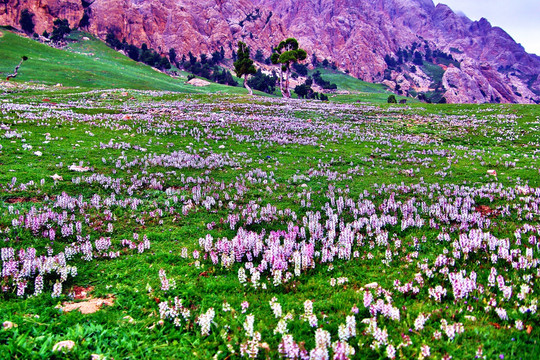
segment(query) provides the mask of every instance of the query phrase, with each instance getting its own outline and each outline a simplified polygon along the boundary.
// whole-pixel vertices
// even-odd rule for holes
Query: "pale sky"
[[[540,0],[434,0],[435,3],[439,2],[448,5],[455,13],[462,12],[472,20],[478,20],[483,17],[487,19],[492,25],[500,27],[508,33],[514,40],[522,45],[527,52],[536,54],[540,56]]]

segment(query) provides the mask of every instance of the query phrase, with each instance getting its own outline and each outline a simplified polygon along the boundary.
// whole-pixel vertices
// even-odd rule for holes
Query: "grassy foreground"
[[[484,105],[406,106],[343,104],[239,96],[183,94],[152,91],[15,90],[11,88],[0,90],[0,227],[2,267],[0,313],[0,355],[7,358],[141,359],[146,358],[303,358],[536,359],[539,355],[538,295],[540,175],[539,107],[529,106]],[[99,301],[99,311],[84,314],[68,307]],[[58,349],[61,340],[74,347]]]

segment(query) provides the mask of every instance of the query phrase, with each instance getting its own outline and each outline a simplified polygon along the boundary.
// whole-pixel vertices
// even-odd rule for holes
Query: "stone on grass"
[[[69,170],[77,172],[86,172],[90,171],[90,169],[89,167],[85,167],[76,165],[70,165],[68,168]]]
[[[14,322],[8,321],[4,321],[3,324],[3,328],[6,329],[10,329],[18,326],[17,325],[17,324],[12,323]]]
[[[53,351],[62,351],[66,350],[68,351],[72,349],[75,345],[75,342],[71,340],[66,340],[56,343],[53,347]]]
[[[195,78],[188,81],[187,80],[187,84],[198,87],[202,87],[210,85],[210,82],[201,79]]]

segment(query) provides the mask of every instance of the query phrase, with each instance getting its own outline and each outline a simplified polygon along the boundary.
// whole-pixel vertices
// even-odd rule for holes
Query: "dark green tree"
[[[256,74],[248,79],[248,85],[256,90],[262,91],[269,94],[273,94],[275,92],[275,88],[277,79],[275,72],[273,71],[271,75],[267,75],[262,73],[261,69],[258,69]]]
[[[23,9],[21,13],[19,21],[19,23],[23,31],[28,34],[33,34],[35,25],[33,20],[34,14],[27,9]]]
[[[60,41],[64,39],[65,35],[69,34],[71,31],[68,20],[66,19],[56,19],[53,23],[54,27],[50,38],[51,40],[56,42]]]
[[[333,90],[337,89],[337,85],[328,81],[323,79],[319,70],[316,70],[313,74],[313,81],[324,89]]]
[[[140,49],[136,46],[132,44],[131,44],[126,47],[127,52],[128,56],[133,60],[135,61],[139,61],[140,53]]]
[[[312,67],[316,67],[320,64],[319,63],[318,59],[315,53],[313,53],[312,55],[311,64],[314,66]]]
[[[87,28],[90,24],[90,19],[88,14],[88,10],[87,12],[86,8],[83,14],[83,16],[81,19],[79,23],[79,28]]]
[[[297,63],[293,63],[293,70],[299,75],[304,77],[308,75],[308,69],[306,65]]]
[[[294,88],[294,92],[298,95],[298,97],[303,99],[304,98],[308,95],[309,91],[312,91],[311,87],[307,86],[304,82],[304,84],[298,85]]]
[[[168,56],[169,54],[169,59],[171,63],[176,64],[177,56],[176,52],[174,48],[170,48],[169,51]]]
[[[110,46],[115,49],[120,49],[123,47],[123,43],[117,38],[113,30],[111,29],[109,29],[106,35],[106,43]]]
[[[250,49],[245,43],[240,41],[238,44],[237,59],[234,63],[235,72],[237,76],[241,78],[244,77],[244,81],[243,83],[249,93],[249,95],[253,95],[253,92],[251,88],[248,84],[248,76],[252,74],[256,74],[257,70],[253,64],[253,61],[250,57]]]
[[[261,49],[258,49],[256,52],[254,59],[256,61],[261,63],[264,62],[264,55]]]
[[[307,57],[306,51],[300,48],[298,42],[295,38],[288,38],[280,43],[274,50],[271,59],[273,64],[281,64],[280,81],[280,87],[283,97],[290,98],[289,81],[290,73],[292,64],[305,60]],[[283,84],[282,75],[284,71],[286,75],[285,84]]]
[[[204,65],[205,64],[207,63],[208,57],[206,54],[201,54],[200,57],[200,63]]]
[[[395,103],[393,104],[397,103],[397,100],[394,94],[393,94],[389,95],[389,96],[387,100],[387,103]]]
[[[415,52],[414,53],[413,62],[415,65],[419,65],[419,66],[423,65],[423,58],[421,53],[417,51]]]
[[[212,53],[211,62],[214,64],[220,64],[223,59],[220,52],[219,51],[215,51]]]

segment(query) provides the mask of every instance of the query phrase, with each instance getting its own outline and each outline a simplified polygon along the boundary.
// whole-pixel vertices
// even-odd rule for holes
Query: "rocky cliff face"
[[[296,37],[309,54],[315,53],[320,60],[325,58],[336,62],[339,68],[367,81],[384,82],[397,91],[408,93],[438,91],[450,102],[487,102],[492,101],[528,103],[540,100],[540,57],[529,54],[500,28],[493,27],[484,19],[476,22],[454,13],[447,5],[434,5],[432,0],[148,0],[35,0],[0,0],[0,23],[17,27],[21,11],[26,8],[35,14],[36,32],[52,29],[52,21],[56,18],[67,18],[72,26],[76,26],[86,11],[90,21],[89,31],[103,38],[110,29],[120,38],[139,46],[143,43],[164,53],[173,47],[179,55],[191,51],[195,54],[208,53],[223,46],[229,56],[238,40],[243,40],[254,49],[261,49],[267,57],[272,48],[285,38],[291,36]],[[427,48],[452,56],[452,63],[442,63],[435,57],[429,59],[427,66],[412,66],[412,59],[404,59],[399,66],[389,67],[386,55],[397,58],[397,54],[405,49],[412,55],[415,49],[425,55]]]

